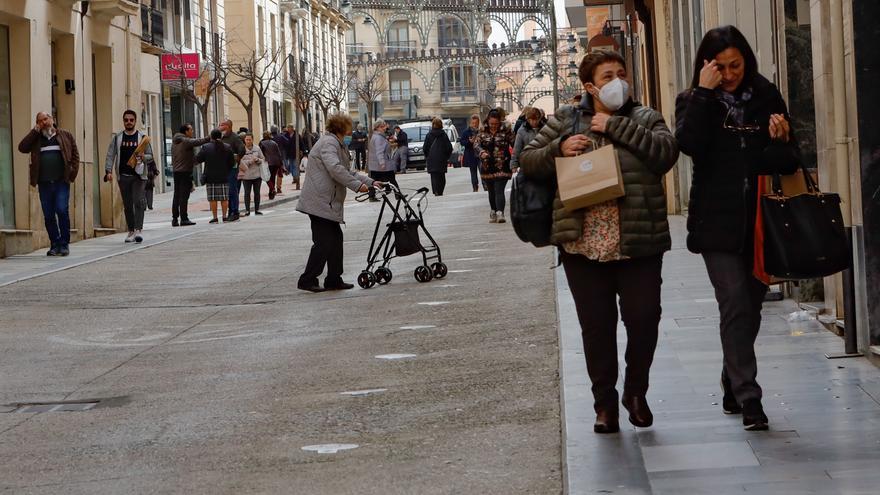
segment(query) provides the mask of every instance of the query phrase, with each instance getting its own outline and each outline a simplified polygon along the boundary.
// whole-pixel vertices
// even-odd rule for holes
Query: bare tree
[[[278,47],[275,51],[268,49],[261,51],[251,50],[230,60],[227,66],[228,75],[224,80],[224,87],[242,106],[245,110],[248,122],[248,127],[252,132],[254,129],[254,120],[253,116],[255,103],[259,103],[260,119],[264,130],[268,128],[268,94],[277,80],[282,74],[284,70],[283,47]]]
[[[346,100],[348,93],[348,78],[346,73],[340,70],[340,72],[326,80],[325,91],[326,98],[329,102],[336,110],[337,112],[341,111],[342,103]]]
[[[182,64],[177,82],[185,99],[195,105],[198,109],[202,125],[202,135],[206,136],[210,133],[209,112],[212,100],[223,85],[225,77],[224,65],[221,61],[223,57],[216,51],[216,47],[208,59],[203,61],[200,65],[198,78],[194,79],[187,79],[185,69]],[[175,50],[178,56],[183,54],[183,45],[178,45]]]
[[[289,78],[284,81],[283,88],[286,95],[290,97],[293,102],[295,110],[296,127],[295,129],[298,134],[301,130],[300,128],[299,115],[305,116],[308,113],[311,102],[316,101],[319,93],[321,84],[319,78],[315,75],[314,71],[309,71],[303,64],[297,63],[294,58],[293,63],[293,70]],[[299,140],[296,140],[297,154],[299,153]]]
[[[384,75],[384,71],[377,65],[373,65],[366,62],[362,61],[348,66],[352,69],[349,73],[348,87],[357,94],[358,98],[365,103],[367,107],[368,126],[374,121],[373,108],[386,88],[386,81]]]

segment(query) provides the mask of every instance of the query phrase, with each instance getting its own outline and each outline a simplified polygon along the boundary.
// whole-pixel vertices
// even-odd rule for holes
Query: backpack
[[[545,181],[539,181],[526,177],[521,170],[513,177],[510,199],[511,222],[518,237],[524,242],[531,243],[537,247],[544,247],[550,245],[550,241],[553,219],[553,205],[557,188],[555,180]]]

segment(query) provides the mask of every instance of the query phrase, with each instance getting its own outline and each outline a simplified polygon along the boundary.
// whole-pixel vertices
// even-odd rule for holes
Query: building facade
[[[366,125],[370,117],[382,117],[389,121],[436,116],[450,119],[462,130],[469,116],[501,105],[516,115],[525,105],[536,105],[543,97],[552,101],[552,76],[549,68],[553,60],[549,33],[553,32],[552,2],[544,0],[391,0],[381,1],[353,0],[349,14],[355,26],[348,39],[349,72],[355,81],[372,83],[374,87],[369,98],[353,88],[349,95],[353,118]]]
[[[126,108],[139,109],[141,85],[139,6],[134,0],[119,0],[85,3],[66,0],[6,2],[0,4],[0,257],[26,252],[48,245],[38,193],[29,184],[29,156],[17,151],[18,142],[34,126],[35,114],[40,111],[52,112],[59,127],[69,130],[76,138],[81,160],[80,171],[71,191],[71,210],[72,240],[95,237],[124,227],[118,190],[111,184],[102,182],[105,153],[113,132],[122,127],[122,113]]]
[[[227,113],[227,97],[222,86],[216,83],[217,73],[225,64],[226,53],[224,35],[226,14],[223,0],[187,0],[179,1],[157,0],[140,0],[140,40],[141,90],[139,107],[141,128],[155,139],[154,152],[162,174],[157,191],[169,190],[173,186],[171,166],[171,143],[173,136],[184,123],[192,123],[197,137],[207,135]],[[171,77],[162,78],[162,57],[172,55],[178,56],[196,54],[199,59],[198,79]]]
[[[346,83],[345,34],[351,26],[338,0],[226,0],[227,24],[227,61],[230,65],[232,83],[229,89],[229,115],[236,128],[245,127],[258,134],[271,128],[292,123],[297,128],[320,132],[329,112],[346,110],[344,87]],[[250,66],[250,70],[236,71],[235,67]]]

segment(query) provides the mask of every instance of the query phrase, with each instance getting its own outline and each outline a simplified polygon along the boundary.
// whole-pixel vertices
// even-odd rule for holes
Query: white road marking
[[[411,325],[409,326],[404,326],[398,327],[402,330],[419,330],[435,328],[437,327],[434,325]]]
[[[471,250],[466,250],[466,252],[484,252],[489,250],[487,249],[469,249]]]
[[[442,285],[434,285],[434,287],[441,288],[450,288],[459,287],[459,285],[453,284],[446,284]]]
[[[340,395],[347,395],[355,397],[361,397],[384,392],[388,390],[384,388],[379,389],[372,389],[353,391],[340,392]]]
[[[439,306],[449,304],[449,301],[432,301],[428,302],[421,302],[417,303],[418,305],[433,306]]]
[[[383,355],[378,355],[374,358],[385,360],[395,360],[408,359],[417,357],[417,354],[387,354]]]
[[[322,444],[318,445],[311,445],[300,448],[305,451],[315,452],[319,454],[334,454],[340,451],[355,449],[360,446],[356,444]]]
[[[469,258],[462,258],[456,259],[453,261],[471,261],[480,260],[483,258],[479,257],[473,257]]]
[[[470,272],[473,270],[467,269],[463,269],[461,270],[449,270],[448,273],[465,273]]]

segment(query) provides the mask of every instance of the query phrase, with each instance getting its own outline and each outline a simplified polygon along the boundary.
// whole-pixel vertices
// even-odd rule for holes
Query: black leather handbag
[[[807,279],[828,276],[849,268],[852,262],[840,207],[841,200],[838,194],[821,192],[812,177],[802,165],[801,170],[806,181],[807,193],[789,197],[784,195],[779,174],[773,176],[772,184],[773,192],[761,196],[761,205],[764,234],[764,269],[768,274],[781,279]]]
[[[557,189],[555,180],[541,181],[528,178],[520,170],[513,178],[510,197],[511,222],[517,236],[524,242],[531,243],[537,247],[549,246],[553,219],[553,204]]]

